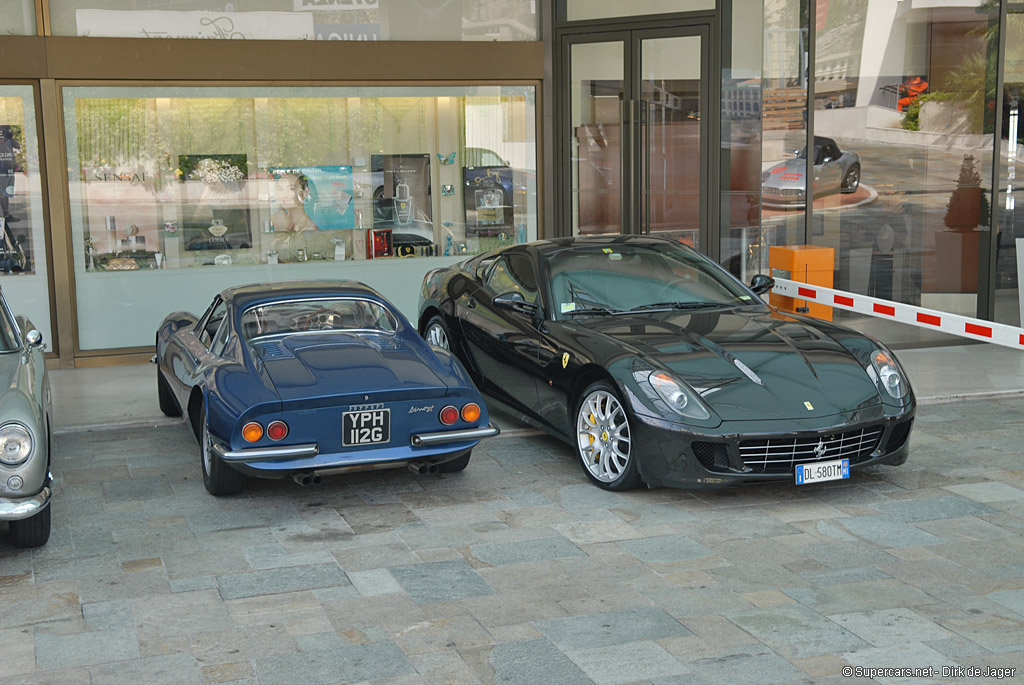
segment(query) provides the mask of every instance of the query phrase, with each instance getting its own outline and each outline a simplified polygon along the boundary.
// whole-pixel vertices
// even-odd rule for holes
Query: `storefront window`
[[[37,31],[36,24],[35,0],[9,0],[0,4],[0,27],[3,27],[3,33],[9,35],[36,35]]]
[[[37,329],[43,333],[48,345],[53,349],[42,194],[34,91],[30,85],[0,85],[0,285],[14,313],[28,316]]]
[[[169,3],[154,3],[149,0],[49,0],[52,34],[64,36],[239,39],[389,41],[535,41],[539,39],[538,0],[470,0],[438,2],[434,0],[261,0],[255,3],[244,0],[181,0]]]
[[[998,233],[996,237],[995,321],[1019,326],[1024,319],[1024,309],[1020,295],[1020,284],[1024,277],[1024,200],[1020,189],[1024,174],[1024,126],[1021,121],[1021,101],[1024,96],[1024,10],[1015,7],[1008,9],[1002,121],[999,187],[1000,193],[994,205],[998,218]]]
[[[232,284],[302,278],[354,278],[379,289],[410,317],[414,315],[421,278],[428,269],[481,251],[537,238],[535,111],[533,86],[304,88],[67,87],[63,89],[69,168],[76,170],[70,182],[80,350],[151,345],[156,326],[168,311],[202,309],[216,290]]]
[[[627,16],[642,16],[654,14],[671,13],[715,9],[716,0],[634,0],[625,3],[620,0],[564,0],[566,4],[566,19],[570,21],[613,18]]]
[[[978,313],[979,251],[985,248],[991,212],[996,50],[998,43],[998,6],[984,0],[909,6],[884,0],[861,0],[820,5],[816,22],[816,44],[814,120],[816,157],[806,162],[813,175],[812,241],[835,250],[835,285],[840,289],[968,316]],[[927,330],[892,330],[908,343],[929,340]]]

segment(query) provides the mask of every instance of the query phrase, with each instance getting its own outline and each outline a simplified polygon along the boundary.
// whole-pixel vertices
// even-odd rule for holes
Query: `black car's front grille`
[[[722,443],[717,443],[696,441],[691,444],[691,449],[700,464],[709,471],[722,472],[728,470],[728,459],[727,446]]]
[[[885,447],[885,452],[890,453],[902,447],[908,438],[912,427],[913,419],[894,425],[891,431]]]
[[[781,438],[752,439],[741,441],[739,447],[744,466],[760,473],[783,473],[792,472],[794,464],[848,458],[851,464],[863,461],[876,449],[882,432],[882,426],[871,426],[866,428],[829,434]]]

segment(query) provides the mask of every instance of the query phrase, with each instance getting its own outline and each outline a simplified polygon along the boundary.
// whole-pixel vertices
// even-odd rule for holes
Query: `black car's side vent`
[[[696,441],[690,444],[694,455],[702,466],[709,471],[722,472],[727,471],[729,466],[728,459],[727,448],[725,444],[700,441]]]
[[[889,437],[886,443],[885,453],[889,453],[902,447],[908,438],[912,427],[913,419],[897,424],[891,429]]]

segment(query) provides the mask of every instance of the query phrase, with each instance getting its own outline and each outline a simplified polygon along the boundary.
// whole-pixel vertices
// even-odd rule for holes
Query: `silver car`
[[[18,547],[40,547],[49,539],[51,524],[49,463],[50,459],[51,394],[44,360],[42,334],[23,316],[14,317],[0,290],[0,521],[7,521],[11,543]]]
[[[841,150],[833,139],[815,135],[812,188],[815,197],[835,193],[853,193],[859,188],[861,176],[860,156],[853,152]],[[794,157],[765,170],[762,174],[762,204],[767,207],[805,207],[807,186],[806,169],[806,149],[796,151]]]

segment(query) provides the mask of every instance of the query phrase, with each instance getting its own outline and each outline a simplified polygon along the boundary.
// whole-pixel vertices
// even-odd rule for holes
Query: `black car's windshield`
[[[564,319],[586,315],[614,315],[626,312],[668,310],[698,310],[706,308],[752,304],[755,300],[740,284],[691,249],[667,242],[663,244],[617,243],[601,245],[576,245],[548,254],[547,260],[551,282],[551,292],[556,318]]]
[[[284,300],[251,307],[243,312],[241,320],[243,336],[246,340],[267,336],[316,331],[369,331],[390,333],[397,329],[397,319],[387,308],[371,300],[352,298],[318,298],[318,299]]]

